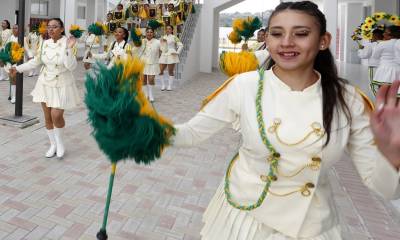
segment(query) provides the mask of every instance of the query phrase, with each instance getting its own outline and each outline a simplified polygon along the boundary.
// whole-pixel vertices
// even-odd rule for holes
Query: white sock
[[[50,147],[46,153],[45,155],[48,159],[49,158],[53,157],[56,153],[56,142],[55,138],[54,129],[46,129],[47,134],[49,138],[50,143]]]
[[[148,90],[147,86],[149,85],[144,85],[143,84],[142,89],[146,98],[148,98]]]
[[[16,85],[11,85],[11,103],[15,103],[16,99]]]
[[[165,90],[166,86],[165,88],[165,78],[166,74],[164,73],[161,75],[159,75],[161,83],[161,90]]]
[[[63,142],[63,136],[64,128],[54,128],[54,131],[56,143],[56,154],[58,158],[62,158],[64,156],[65,150]]]
[[[173,80],[174,82],[175,76],[169,76],[168,82],[168,86],[167,90],[172,90]]]
[[[149,99],[151,102],[155,100],[154,99],[152,89],[153,85],[149,85],[151,84],[147,85],[148,87],[148,92],[149,96],[148,94]]]

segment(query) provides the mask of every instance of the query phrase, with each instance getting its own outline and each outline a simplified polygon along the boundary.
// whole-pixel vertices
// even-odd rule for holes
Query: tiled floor
[[[66,111],[67,126],[65,139],[67,151],[64,160],[46,159],[42,157],[48,146],[47,137],[44,130],[40,106],[32,103],[29,94],[35,82],[33,78],[24,78],[24,113],[40,117],[40,124],[24,129],[17,129],[0,125],[0,239],[8,240],[27,239],[93,239],[101,224],[109,173],[109,164],[90,135],[90,127],[86,121],[86,111],[83,105],[72,111]],[[199,232],[202,226],[201,220],[202,214],[223,176],[228,161],[238,147],[240,137],[231,130],[224,130],[216,136],[197,147],[187,149],[169,148],[160,160],[150,166],[139,166],[127,161],[118,165],[108,227],[109,239],[162,240],[182,239],[191,240],[200,239]],[[380,200],[362,185],[350,161],[343,159],[330,174],[345,239],[372,239],[383,240],[400,239],[400,217],[391,205]],[[196,80],[186,82],[173,92],[162,92],[157,89],[155,106],[158,111],[178,123],[188,120],[198,111],[202,98],[213,91],[226,78],[220,74],[200,74]],[[8,82],[0,82],[0,116],[13,113],[12,105],[7,102]],[[345,77],[365,87],[363,72],[352,66],[340,67],[340,72],[349,74]],[[84,70],[80,68],[75,74],[82,96]]]

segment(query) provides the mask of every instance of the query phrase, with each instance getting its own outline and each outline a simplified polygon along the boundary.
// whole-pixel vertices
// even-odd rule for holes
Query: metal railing
[[[175,76],[176,80],[180,80],[182,77],[183,68],[185,64],[188,53],[196,26],[199,18],[202,5],[200,4],[197,4],[193,5],[195,8],[195,12],[194,14],[190,13],[187,18],[183,26],[183,27],[182,31],[180,35],[180,39],[183,45],[183,49],[179,56],[180,62],[181,63],[176,64],[175,71]]]

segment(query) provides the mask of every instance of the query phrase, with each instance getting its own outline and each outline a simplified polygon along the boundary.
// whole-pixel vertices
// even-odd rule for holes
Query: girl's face
[[[125,34],[124,30],[121,28],[117,28],[114,33],[114,36],[117,41],[121,41],[124,40]]]
[[[390,30],[386,29],[385,30],[383,34],[383,40],[390,40],[392,38],[391,35]]]
[[[153,30],[149,29],[147,30],[146,31],[146,37],[149,41],[150,40],[154,37],[154,33]]]
[[[173,30],[171,26],[168,26],[166,29],[166,33],[169,34],[173,34]]]
[[[59,22],[55,20],[51,20],[48,24],[47,29],[49,37],[53,39],[59,39],[61,37],[62,33],[64,30],[63,26],[62,28]]]
[[[293,10],[285,10],[275,15],[270,19],[269,32],[267,35],[267,43],[272,58],[279,68],[293,71],[313,67],[316,56],[320,50],[326,50],[329,46],[331,37],[329,33],[326,33],[322,36],[320,36],[320,27],[316,18],[302,12]]]
[[[5,30],[7,27],[8,26],[6,22],[4,21],[2,21],[1,24],[3,30]]]

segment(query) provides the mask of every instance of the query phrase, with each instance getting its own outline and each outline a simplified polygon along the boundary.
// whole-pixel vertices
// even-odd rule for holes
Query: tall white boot
[[[148,84],[147,87],[148,85],[148,97],[150,102],[154,102],[154,98],[152,90],[153,86],[153,85]]]
[[[148,99],[148,90],[147,85],[142,85],[142,89],[144,94],[147,99]]]
[[[159,76],[161,81],[161,91],[165,91],[166,89],[165,82],[166,78],[166,74],[164,72],[163,74]]]
[[[169,76],[168,83],[167,91],[171,91],[172,89],[173,82],[175,78],[175,76]]]
[[[65,150],[63,142],[63,138],[64,128],[54,128],[54,132],[56,143],[56,154],[58,158],[62,158],[64,156]]]
[[[11,99],[10,101],[13,105],[15,103],[16,99],[16,85],[11,85]]]
[[[45,155],[47,158],[51,158],[55,156],[56,152],[56,141],[54,131],[54,129],[46,129],[47,134],[49,138],[50,144],[50,148],[48,150]]]

